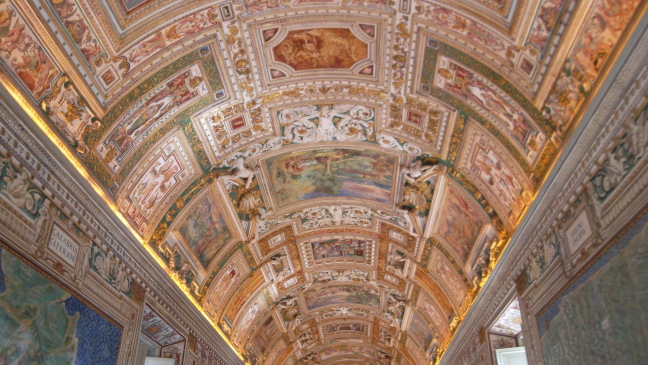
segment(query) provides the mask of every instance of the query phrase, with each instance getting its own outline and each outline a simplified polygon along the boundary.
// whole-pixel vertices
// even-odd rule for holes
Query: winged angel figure
[[[279,115],[279,121],[284,128],[284,137],[292,142],[297,143],[321,142],[334,140],[343,141],[359,141],[367,139],[374,131],[374,111],[364,106],[358,106],[346,104],[336,105],[329,104],[314,106],[301,106],[284,110]]]

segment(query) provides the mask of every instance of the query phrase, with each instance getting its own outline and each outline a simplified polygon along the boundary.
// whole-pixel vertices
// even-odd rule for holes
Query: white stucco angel
[[[424,165],[422,161],[419,160],[407,166],[402,166],[401,170],[406,181],[413,185],[429,180],[440,168],[439,164],[428,165]]]
[[[332,216],[332,220],[334,225],[339,225],[342,223],[343,215],[343,209],[339,206],[330,206],[329,208],[329,212],[330,212]]]
[[[288,296],[281,299],[275,303],[276,307],[282,310],[295,306],[297,302],[297,297],[289,296]]]
[[[222,178],[227,186],[232,184],[238,186],[244,185],[245,189],[248,189],[251,185],[254,178],[255,174],[258,170],[257,168],[249,169],[245,164],[245,159],[239,156],[232,166],[230,170],[230,174],[222,176]]]

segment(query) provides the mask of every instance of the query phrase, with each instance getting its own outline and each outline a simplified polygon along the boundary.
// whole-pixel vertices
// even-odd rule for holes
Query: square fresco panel
[[[177,228],[176,231],[180,238],[191,251],[199,261],[202,266],[206,268],[217,253],[221,249],[233,239],[233,235],[228,227],[222,212],[211,194],[205,194],[197,203],[191,207],[190,212]]]
[[[311,310],[330,305],[351,304],[357,304],[374,307],[380,307],[380,294],[377,289],[370,287],[366,287],[350,285],[345,286],[337,285],[321,289],[309,291],[304,296],[308,309]]]
[[[115,364],[118,356],[122,330],[66,291],[4,249],[0,248],[0,364]]]
[[[646,302],[648,288],[648,215],[644,215],[635,225],[612,246],[608,249],[537,318],[537,324],[541,341],[545,365],[574,364],[643,364],[648,358],[648,312]]]
[[[481,228],[484,223],[484,218],[485,212],[480,212],[474,203],[467,201],[462,194],[457,191],[458,187],[451,183],[448,186],[447,193],[443,207],[439,216],[439,220],[437,232],[444,242],[450,245],[453,251],[457,253],[462,262],[465,262],[479,234]]]
[[[330,240],[316,241],[311,242],[311,246],[313,253],[314,261],[321,261],[330,258],[343,257],[364,259],[367,251],[367,241],[359,239],[328,239]]]
[[[346,197],[366,199],[386,204],[390,203],[394,180],[393,179],[396,158],[391,155],[376,151],[347,149],[342,148],[333,150],[329,149],[302,151],[271,157],[266,162],[266,166],[269,173],[270,183],[277,205],[281,207],[303,200],[319,198],[340,197]]]

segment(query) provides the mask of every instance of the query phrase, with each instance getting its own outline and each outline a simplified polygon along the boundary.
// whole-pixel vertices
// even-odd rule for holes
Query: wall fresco
[[[527,42],[536,48],[542,54],[558,22],[565,0],[543,0],[539,6],[529,34],[527,40]]]
[[[373,350],[369,347],[353,345],[345,345],[341,346],[330,347],[325,349],[319,353],[320,358],[323,362],[334,357],[349,356],[357,357],[358,355],[367,357],[373,355]]]
[[[0,363],[13,364],[115,364],[119,350],[122,330],[66,291],[52,282],[4,249],[0,248]]]
[[[261,354],[263,354],[269,349],[271,342],[274,338],[279,332],[279,329],[275,322],[273,317],[269,315],[268,319],[260,325],[260,328],[256,332],[251,341],[259,352]]]
[[[416,344],[420,347],[421,351],[425,353],[432,341],[434,337],[434,333],[431,331],[430,326],[423,316],[422,316],[415,311],[414,310],[408,332],[409,337],[413,339]]]
[[[213,10],[208,8],[186,16],[155,32],[121,54],[128,62],[128,70],[131,71],[158,53],[172,45],[182,40],[192,36],[214,24],[210,21],[210,14]]]
[[[591,82],[593,82],[602,68],[620,36],[640,2],[639,0],[632,0],[628,1],[620,0],[599,0],[596,3],[587,22],[584,27],[578,41],[572,51],[570,58],[587,79]]]

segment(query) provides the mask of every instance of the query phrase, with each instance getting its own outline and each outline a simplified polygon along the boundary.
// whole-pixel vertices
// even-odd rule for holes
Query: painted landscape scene
[[[266,162],[267,169],[270,173],[271,187],[274,191],[274,195],[279,206],[285,206],[302,200],[335,197],[346,197],[366,199],[382,203],[390,203],[393,184],[393,176],[396,160],[394,156],[379,152],[370,150],[338,149],[323,149],[319,150],[302,151],[270,158]]]

